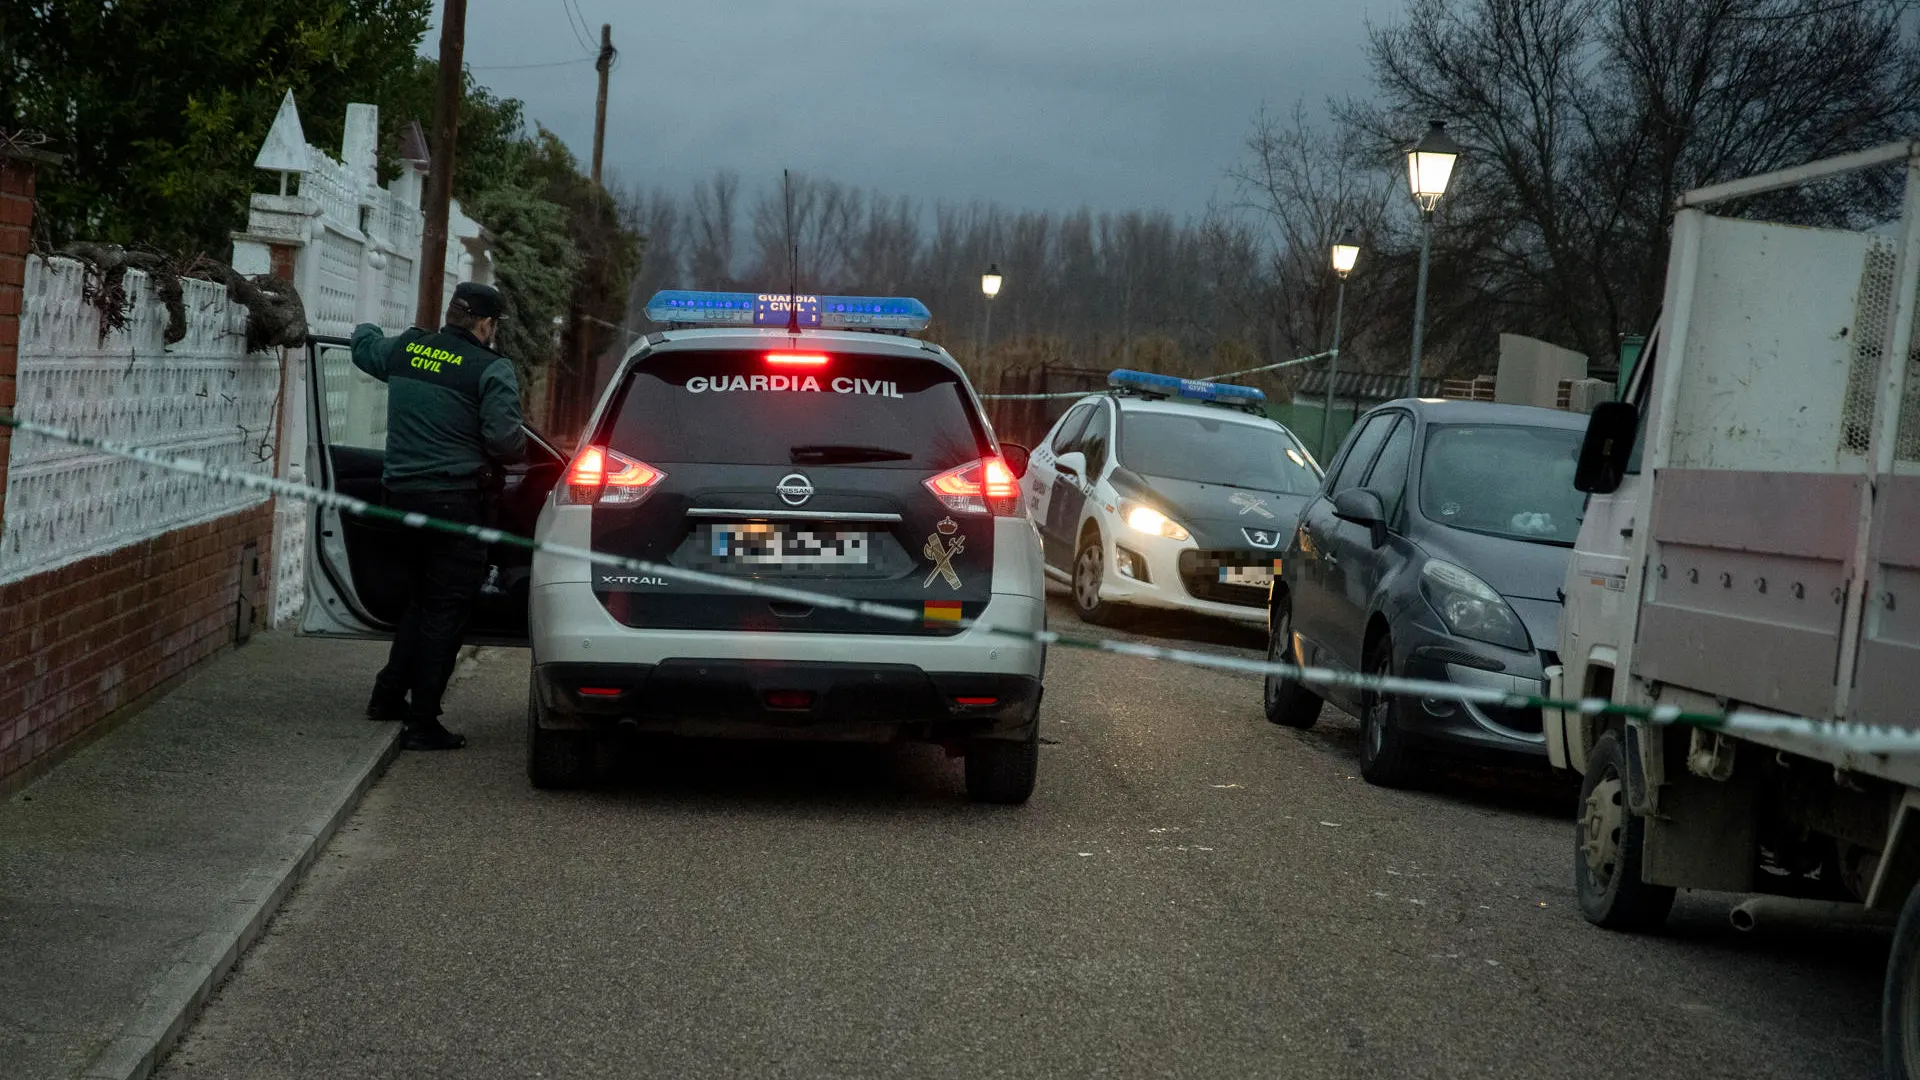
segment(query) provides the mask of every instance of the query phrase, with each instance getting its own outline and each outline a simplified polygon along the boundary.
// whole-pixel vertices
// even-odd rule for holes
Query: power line
[[[509,64],[468,65],[469,70],[508,70],[556,67],[570,65],[591,63],[595,62],[595,57],[576,57],[568,59],[537,63]]]
[[[576,38],[587,52],[597,54],[597,50],[592,40],[591,26],[578,11],[577,0],[562,0],[563,8],[568,16],[570,29],[574,30]]]

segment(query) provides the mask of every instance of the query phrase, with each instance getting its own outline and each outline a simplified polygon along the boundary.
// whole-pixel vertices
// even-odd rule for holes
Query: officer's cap
[[[490,285],[469,281],[456,285],[450,307],[463,311],[476,318],[496,318],[504,314],[504,303],[500,293]]]

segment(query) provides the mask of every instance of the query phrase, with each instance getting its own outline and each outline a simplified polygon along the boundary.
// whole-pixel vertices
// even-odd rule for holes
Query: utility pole
[[[445,0],[440,40],[439,77],[429,171],[415,325],[430,329],[439,326],[442,311],[449,210],[464,70],[463,59],[466,0]]]
[[[590,387],[589,320],[581,301],[580,289],[577,283],[569,305],[570,324],[573,330],[570,362],[557,366],[549,381],[548,424],[573,424],[575,411],[584,412],[582,399]],[[603,24],[600,49],[596,61],[598,88],[591,168],[591,196],[597,208],[604,196],[602,177],[609,74],[616,52],[612,44],[610,24]],[[571,378],[566,386],[561,386],[562,367]]]
[[[592,157],[591,178],[596,189],[601,184],[609,73],[616,52],[612,44],[610,24],[603,24],[601,46],[596,62],[599,77],[595,129]]]

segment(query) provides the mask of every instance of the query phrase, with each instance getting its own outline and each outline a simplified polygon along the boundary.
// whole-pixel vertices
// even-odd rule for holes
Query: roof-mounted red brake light
[[[667,474],[658,469],[606,447],[589,445],[581,450],[570,465],[561,491],[565,502],[576,505],[628,505],[640,503]]]
[[[768,353],[765,358],[768,364],[776,366],[803,367],[823,367],[828,363],[829,357],[823,354],[779,353]]]
[[[943,473],[926,481],[926,486],[953,512],[971,514],[992,514],[996,516],[1021,516],[1024,512],[1019,484],[1009,466],[998,456],[990,456]]]

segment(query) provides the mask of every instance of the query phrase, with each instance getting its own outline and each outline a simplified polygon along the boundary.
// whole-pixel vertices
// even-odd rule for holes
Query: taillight
[[[580,451],[569,467],[563,488],[565,502],[576,505],[628,505],[640,503],[666,475],[660,470],[608,448],[590,445]]]
[[[768,353],[765,358],[770,365],[782,366],[819,367],[825,366],[830,358],[823,354],[777,353]]]
[[[926,486],[951,510],[958,513],[985,514],[1014,517],[1023,515],[1024,511],[1019,484],[1009,466],[999,456],[991,456],[948,471],[926,481]]]

